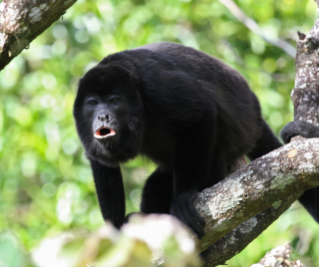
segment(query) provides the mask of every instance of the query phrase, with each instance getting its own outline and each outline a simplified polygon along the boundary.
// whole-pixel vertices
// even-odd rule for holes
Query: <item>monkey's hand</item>
[[[198,191],[194,190],[190,191],[184,192],[183,193],[179,195],[174,198],[171,205],[170,214],[176,217],[181,221],[192,229],[198,237],[200,240],[205,234],[203,227],[205,226],[205,222],[201,216],[199,214],[195,208],[193,202],[194,199],[198,193]]]

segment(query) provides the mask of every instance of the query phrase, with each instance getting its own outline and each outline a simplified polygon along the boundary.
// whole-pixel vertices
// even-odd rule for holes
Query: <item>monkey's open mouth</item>
[[[105,127],[101,127],[101,128],[97,130],[94,134],[94,137],[98,139],[104,139],[109,137],[112,136],[116,135],[116,133],[113,129]]]

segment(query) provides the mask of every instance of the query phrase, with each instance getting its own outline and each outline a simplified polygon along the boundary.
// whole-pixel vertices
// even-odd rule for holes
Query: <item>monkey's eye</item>
[[[89,101],[88,99],[86,103],[90,106],[96,106],[98,103],[98,101],[93,99],[89,99]]]
[[[109,99],[110,103],[116,105],[120,104],[121,99],[119,98],[121,97],[115,96],[113,97],[112,97]]]

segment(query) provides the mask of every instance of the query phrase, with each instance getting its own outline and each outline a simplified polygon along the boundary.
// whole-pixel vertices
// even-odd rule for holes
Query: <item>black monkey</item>
[[[200,238],[204,235],[203,227],[204,222],[195,209],[192,202],[198,192],[217,183],[226,176],[232,164],[244,154],[248,155],[252,160],[282,146],[262,118],[258,100],[242,76],[219,60],[194,49],[177,44],[163,42],[148,45],[110,55],[102,60],[97,66],[88,71],[80,81],[77,95],[74,106],[74,115],[78,133],[91,164],[98,197],[104,219],[108,219],[117,227],[121,226],[125,218],[125,208],[123,184],[119,164],[129,160],[140,154],[146,156],[158,164],[158,168],[148,179],[143,189],[141,208],[142,213],[170,213],[192,228]]]
[[[280,133],[281,137],[285,143],[289,143],[292,137],[299,135],[306,138],[310,138],[319,137],[319,128],[305,121],[294,121],[289,123],[284,127]],[[305,191],[302,196],[298,200],[306,209],[319,224],[319,187],[315,187]]]

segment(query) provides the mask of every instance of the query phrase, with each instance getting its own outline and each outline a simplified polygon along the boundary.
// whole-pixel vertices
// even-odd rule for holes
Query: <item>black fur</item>
[[[203,227],[204,223],[191,202],[198,192],[217,183],[227,175],[232,164],[240,157],[245,154],[254,159],[282,145],[273,134],[262,118],[259,103],[242,76],[219,60],[191,48],[171,43],[157,43],[110,55],[104,59],[81,79],[74,107],[74,115],[79,136],[91,162],[99,200],[104,219],[110,220],[119,228],[124,220],[124,196],[119,164],[133,158],[139,154],[146,156],[158,164],[158,168],[147,181],[142,194],[141,211],[145,213],[170,213],[191,227],[199,237],[204,235]],[[101,125],[115,130],[116,135],[101,140],[94,138],[94,133]],[[109,99],[115,95],[121,100],[117,105],[113,105]]]
[[[289,143],[292,137],[299,135],[306,138],[312,138],[319,137],[319,128],[307,122],[303,121],[294,121],[287,124],[282,130],[280,134],[282,139],[285,143]],[[302,204],[319,224],[319,186],[305,191],[303,195],[299,198],[299,202]]]

